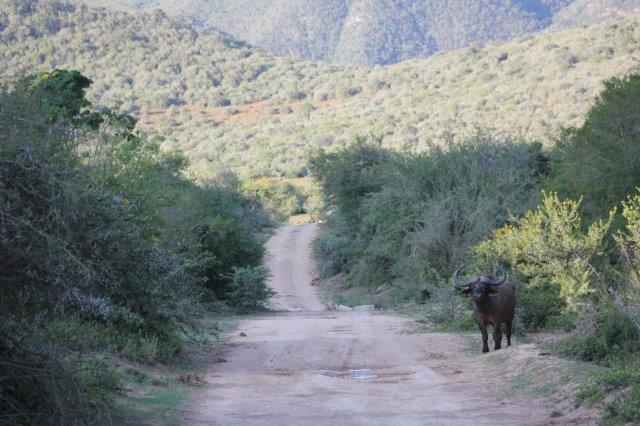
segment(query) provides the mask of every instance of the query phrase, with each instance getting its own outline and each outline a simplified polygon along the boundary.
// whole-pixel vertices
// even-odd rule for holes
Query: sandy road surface
[[[409,334],[407,319],[370,312],[336,312],[324,310],[311,284],[312,270],[309,243],[317,231],[316,224],[283,226],[270,240],[268,264],[272,271],[271,286],[280,293],[272,306],[283,311],[243,321],[227,345],[225,356],[228,362],[215,365],[206,378],[209,385],[196,396],[183,424],[244,425],[400,425],[411,424],[490,425],[545,424],[549,422],[549,412],[532,401],[499,399],[489,393],[479,377],[492,371],[478,371],[485,364],[472,362],[482,355],[465,353],[465,343],[456,335],[440,333]]]

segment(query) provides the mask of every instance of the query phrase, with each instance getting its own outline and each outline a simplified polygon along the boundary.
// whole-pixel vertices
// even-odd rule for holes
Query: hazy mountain
[[[253,45],[278,54],[291,55],[302,58],[365,65],[394,63],[411,58],[425,57],[437,52],[454,50],[475,43],[510,40],[516,37],[550,28],[558,29],[587,24],[639,10],[640,1],[635,0],[377,0],[108,0],[86,0],[102,5],[112,5],[140,10],[160,8],[175,16],[183,16],[193,23],[211,28],[216,28]]]

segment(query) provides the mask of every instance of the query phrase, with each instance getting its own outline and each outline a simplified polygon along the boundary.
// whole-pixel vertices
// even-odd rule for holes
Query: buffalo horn
[[[462,285],[458,282],[459,280],[459,273],[464,269],[465,265],[462,265],[454,271],[453,276],[453,278],[456,288],[460,289],[463,288],[468,287],[468,283],[467,285]]]
[[[493,286],[498,286],[506,282],[507,276],[506,272],[505,271],[502,267],[503,266],[498,265],[498,266],[502,273],[502,276],[498,279],[495,278],[491,276],[484,276],[482,280],[484,283]]]

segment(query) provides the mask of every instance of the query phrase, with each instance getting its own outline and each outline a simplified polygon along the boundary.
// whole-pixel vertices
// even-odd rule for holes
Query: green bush
[[[312,175],[319,183],[323,195],[329,206],[337,208],[344,219],[347,229],[356,229],[358,224],[358,211],[360,204],[365,196],[380,189],[383,180],[380,167],[390,161],[391,152],[382,148],[380,139],[373,139],[357,138],[351,146],[331,153],[324,151],[317,152],[309,159],[309,168]]]
[[[619,298],[618,304],[632,320],[638,329],[640,329],[640,195],[629,197],[627,201],[623,203],[622,216],[625,222],[625,226],[623,230],[619,231],[615,237],[621,257],[617,287],[616,297]]]
[[[626,424],[634,424],[640,422],[640,381],[635,375],[635,381],[626,388],[620,391],[614,396],[612,400],[605,403],[603,413],[604,420],[617,423]],[[623,374],[631,374],[628,370]]]
[[[465,260],[472,246],[488,236],[492,229],[505,223],[510,215],[521,213],[534,206],[537,199],[537,179],[543,159],[538,144],[531,145],[511,140],[501,141],[480,132],[474,137],[459,143],[450,141],[442,146],[432,145],[427,153],[398,152],[382,148],[379,140],[357,140],[352,146],[330,153],[318,153],[310,160],[310,171],[318,180],[329,210],[327,224],[332,240],[317,243],[327,257],[320,260],[334,270],[336,264],[346,264],[341,269],[349,272],[348,277],[354,284],[373,287],[383,283],[393,283],[395,287],[415,288],[418,292],[438,276],[449,276],[453,268]],[[345,238],[347,250],[328,250],[328,242],[344,244]]]
[[[328,233],[323,233],[316,238],[313,242],[313,252],[314,256],[317,261],[317,272],[321,278],[328,278],[342,272],[347,260],[349,256],[348,242],[346,237],[341,237]]]
[[[444,281],[438,288],[430,292],[430,296],[424,305],[424,311],[427,318],[435,324],[440,325],[450,330],[459,329],[467,329],[475,327],[475,317],[470,311],[468,300],[462,298],[453,285],[449,285],[448,281]]]
[[[293,215],[305,213],[305,206],[306,196],[294,185],[285,179],[269,177],[262,177],[244,181],[241,187],[241,191],[248,196],[256,199],[267,208],[272,217],[283,220]]]
[[[234,268],[230,280],[231,281],[229,290],[225,298],[231,306],[244,310],[256,310],[264,307],[269,298],[276,293],[265,284],[269,276],[269,270],[263,266],[255,266],[253,267]]]
[[[84,358],[77,364],[78,374],[78,378],[88,391],[87,398],[94,404],[112,405],[115,401],[115,396],[114,389],[120,389],[122,386],[122,377],[110,363],[99,358]]]
[[[0,263],[1,309],[0,334],[0,364],[4,370],[0,382],[1,422],[17,419],[24,423],[41,423],[41,417],[52,423],[68,423],[76,395],[82,411],[75,423],[87,423],[92,416],[112,416],[118,385],[106,375],[103,380],[97,364],[83,363],[84,375],[75,372],[72,360],[85,351],[111,351],[139,362],[174,362],[182,349],[182,332],[193,327],[206,302],[223,297],[235,278],[230,276],[235,267],[260,266],[264,252],[264,241],[259,228],[268,220],[259,203],[238,193],[235,188],[205,184],[197,185],[183,175],[187,163],[181,155],[162,150],[154,139],[134,132],[136,121],[130,116],[92,108],[83,95],[90,81],[75,71],[60,70],[23,79],[12,92],[0,91]],[[246,294],[244,304],[255,295],[262,304],[265,294]]]
[[[121,380],[118,374],[106,363],[97,359],[68,356],[57,346],[57,342],[46,342],[46,352],[42,346],[42,342],[31,340],[18,341],[15,336],[2,335],[0,349],[0,422],[4,424],[93,424],[100,423],[109,424],[114,422],[113,407],[117,389],[121,388]]]
[[[601,424],[635,424],[640,422],[640,375],[640,358],[637,357],[615,365],[584,380],[580,385],[575,397],[577,404],[586,404],[591,405],[602,402],[603,406]]]
[[[620,359],[626,359],[631,355],[640,353],[640,332],[628,316],[613,306],[602,307],[596,314],[581,319],[587,324],[580,324],[576,334],[559,344],[559,350],[561,354],[583,360],[607,364],[611,364]]]

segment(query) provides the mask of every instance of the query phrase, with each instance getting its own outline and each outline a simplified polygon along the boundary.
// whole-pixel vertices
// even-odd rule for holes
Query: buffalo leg
[[[482,352],[484,353],[489,352],[488,341],[488,335],[487,328],[486,324],[478,324],[481,332],[482,334],[483,343],[483,347]]]
[[[502,333],[501,327],[501,323],[497,323],[493,328],[493,339],[495,343],[494,350],[498,350],[501,349]]]
[[[512,326],[512,321],[507,321],[506,324],[506,330],[507,346],[511,346],[511,342]]]

